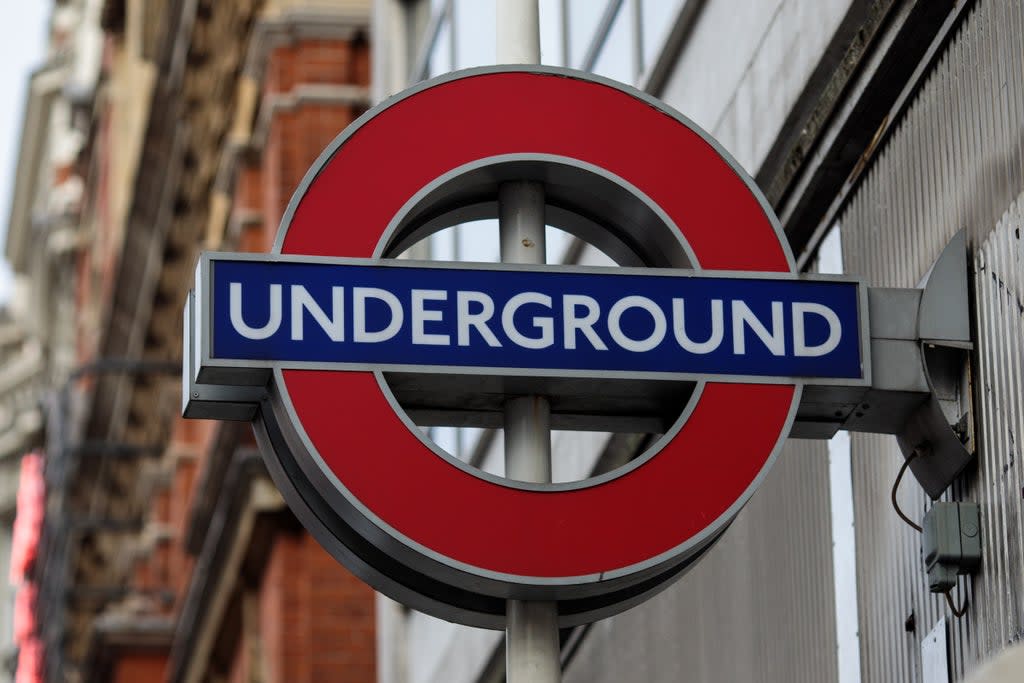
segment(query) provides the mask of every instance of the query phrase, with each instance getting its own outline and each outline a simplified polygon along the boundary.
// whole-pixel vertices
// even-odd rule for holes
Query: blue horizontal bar
[[[862,378],[861,325],[857,282],[774,277],[769,274],[741,277],[671,274],[549,270],[510,270],[482,265],[478,268],[339,262],[228,260],[211,259],[211,357],[218,360],[383,367],[420,366],[438,371],[447,368],[533,369],[572,374],[653,373],[667,376]]]

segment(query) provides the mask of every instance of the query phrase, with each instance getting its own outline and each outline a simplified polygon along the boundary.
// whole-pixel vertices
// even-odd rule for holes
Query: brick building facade
[[[40,217],[12,217],[7,252],[37,253],[13,264],[25,291],[50,299],[33,314],[46,322],[34,332],[48,351],[45,453],[48,504],[39,559],[33,573],[39,586],[38,617],[46,681],[370,681],[375,679],[374,592],[331,559],[294,519],[267,475],[246,424],[183,421],[180,417],[181,309],[200,249],[267,251],[290,195],[322,148],[369,105],[369,3],[286,0],[69,1],[56,3],[54,17],[72,11],[71,26],[93,22],[92,42],[52,32],[69,74],[89,58],[88,44],[98,44],[98,63],[85,88],[64,87],[53,96],[68,116],[22,132],[47,149],[60,132],[81,141],[67,159],[44,154],[27,195],[46,199],[73,178],[81,197],[61,211],[62,251],[52,251],[56,221],[45,222],[49,235],[40,235]]]

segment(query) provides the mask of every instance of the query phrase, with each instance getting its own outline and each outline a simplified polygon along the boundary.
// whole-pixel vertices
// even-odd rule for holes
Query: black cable
[[[919,532],[922,532],[922,527],[906,516],[900,508],[897,501],[897,495],[898,489],[904,475],[910,464],[920,453],[915,450],[906,458],[901,467],[893,484],[891,491],[891,502],[894,509],[898,516],[907,524]],[[956,607],[951,594],[952,588],[944,592],[945,599],[953,615],[958,618],[962,618],[967,612],[967,601],[965,597],[963,605],[959,609]]]
[[[914,450],[905,460],[901,467],[892,487],[891,494],[891,500],[894,510],[901,519],[918,532],[922,532],[922,527],[913,521],[903,513],[898,504],[897,499],[897,494],[898,488],[905,473],[910,464],[918,455],[918,451]]]
[[[961,619],[966,613],[968,604],[966,598],[961,608],[957,609],[953,601],[951,594],[952,588],[944,593],[947,603],[954,616]]]

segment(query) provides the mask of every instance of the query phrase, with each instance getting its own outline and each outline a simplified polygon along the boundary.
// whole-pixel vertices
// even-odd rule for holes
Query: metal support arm
[[[798,438],[829,438],[839,430],[894,434],[905,457],[919,453],[909,467],[923,488],[935,500],[973,458],[969,368],[970,333],[965,238],[962,231],[952,239],[917,289],[871,288],[868,293],[872,383],[866,387],[806,385],[791,436]]]

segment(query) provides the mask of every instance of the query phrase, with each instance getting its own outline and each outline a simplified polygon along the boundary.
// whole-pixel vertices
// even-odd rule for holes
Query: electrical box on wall
[[[922,554],[928,577],[929,589],[936,593],[946,592],[956,585],[958,575],[972,573],[979,567],[981,558],[980,513],[978,504],[962,502],[935,502],[925,516],[922,526]]]

